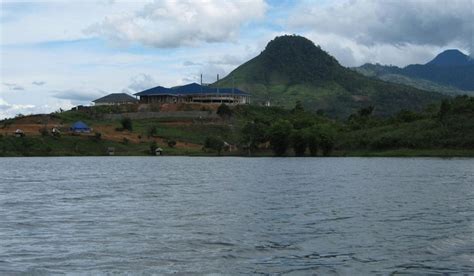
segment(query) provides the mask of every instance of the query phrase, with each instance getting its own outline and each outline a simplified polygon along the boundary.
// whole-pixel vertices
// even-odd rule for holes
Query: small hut
[[[52,135],[55,136],[60,136],[61,134],[61,132],[59,128],[55,127],[53,127],[51,131]]]
[[[71,127],[70,130],[75,133],[89,133],[91,132],[91,128],[88,125],[81,121],[77,121],[79,122],[75,122]]]
[[[155,155],[157,156],[161,156],[163,153],[163,149],[159,147],[155,149]]]
[[[107,150],[107,154],[110,156],[114,156],[115,154],[115,148],[113,147],[108,147]]]
[[[20,129],[16,129],[15,134],[14,132],[15,137],[23,137],[25,136],[24,131]]]

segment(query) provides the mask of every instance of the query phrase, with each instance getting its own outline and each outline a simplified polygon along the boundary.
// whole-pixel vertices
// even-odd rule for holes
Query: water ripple
[[[474,274],[474,163],[472,159],[394,158],[198,158],[176,157],[159,158],[131,157],[93,158],[0,158],[0,275],[103,274],[184,274],[273,274],[307,275]]]

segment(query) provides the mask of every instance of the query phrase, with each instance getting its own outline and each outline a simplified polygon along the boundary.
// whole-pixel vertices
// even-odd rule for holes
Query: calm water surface
[[[136,157],[98,158],[0,158],[0,274],[109,273],[156,274],[247,274],[350,275],[403,273],[414,274],[474,274],[474,159],[382,158],[254,158],[199,158],[177,157],[152,158]]]

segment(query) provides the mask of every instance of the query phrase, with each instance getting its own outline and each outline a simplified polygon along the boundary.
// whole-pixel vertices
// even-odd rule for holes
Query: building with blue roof
[[[133,95],[140,97],[140,103],[215,103],[238,104],[246,104],[250,103],[250,94],[242,91],[236,88],[219,88],[202,85],[195,83],[169,88],[159,86],[139,92]]]
[[[91,129],[88,125],[81,121],[76,121],[70,128],[70,129],[72,132],[81,133],[88,133],[92,130]]]

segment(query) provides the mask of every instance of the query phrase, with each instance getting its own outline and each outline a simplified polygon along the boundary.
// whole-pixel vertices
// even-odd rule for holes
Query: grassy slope
[[[386,119],[374,117],[357,117],[352,121],[337,121],[307,112],[297,113],[276,107],[267,108],[256,106],[239,106],[234,109],[234,116],[231,120],[207,121],[177,120],[172,118],[133,120],[133,132],[113,132],[119,135],[127,135],[136,139],[125,142],[119,138],[114,140],[96,139],[93,134],[89,136],[73,136],[65,134],[58,139],[50,136],[42,137],[38,133],[21,138],[14,138],[11,134],[0,136],[0,156],[49,156],[106,155],[107,147],[114,147],[117,155],[149,155],[150,142],[156,140],[166,155],[214,155],[201,151],[201,145],[207,136],[219,136],[231,144],[238,144],[240,137],[240,130],[246,122],[258,120],[269,126],[281,118],[292,122],[305,121],[320,125],[327,125],[336,130],[336,147],[333,155],[338,156],[474,156],[474,98],[460,97],[449,101],[448,107],[443,118],[439,116],[438,108],[422,113],[410,113]],[[106,127],[113,129],[120,126],[120,122],[116,120],[109,121],[97,119],[87,113],[76,111],[68,111],[54,116],[67,125],[76,120],[83,120],[99,132]],[[148,137],[148,131],[154,125],[160,138]],[[180,141],[180,146],[169,148],[166,143],[167,139]],[[261,149],[256,156],[270,156],[273,154],[267,149]],[[245,152],[233,152],[228,155],[245,155]],[[188,148],[185,143],[194,143]],[[7,123],[14,123],[15,118]]]
[[[376,114],[384,116],[394,114],[403,108],[420,111],[425,106],[444,98],[441,94],[423,91],[407,86],[390,83],[374,79],[368,78],[339,65],[336,60],[304,38],[284,36],[280,37],[269,43],[266,49],[258,56],[240,66],[215,85],[226,87],[231,87],[234,83],[239,88],[250,93],[254,102],[261,102],[269,100],[274,105],[285,107],[293,107],[297,100],[301,101],[306,109],[315,111],[320,109],[332,117],[345,118],[360,108],[370,105],[376,106]],[[356,98],[352,96],[365,96]]]

